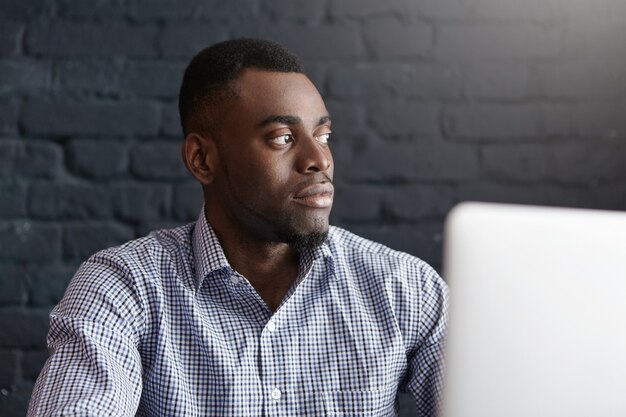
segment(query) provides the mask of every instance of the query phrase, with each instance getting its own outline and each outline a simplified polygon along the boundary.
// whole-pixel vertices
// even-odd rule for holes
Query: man
[[[60,304],[52,312],[48,343],[51,355],[36,383],[28,415],[256,416],[391,415],[397,413],[397,391],[408,390],[415,396],[420,415],[431,416],[435,411],[441,385],[442,341],[445,332],[447,289],[440,277],[425,262],[328,225],[333,196],[333,161],[330,149],[331,120],[321,96],[303,71],[299,60],[278,44],[255,39],[238,39],[214,45],[198,54],[187,67],[180,93],[180,112],[185,138],[181,153],[188,169],[201,184],[206,202],[197,222],[178,228],[154,232],[146,237],[95,254],[79,268]]]

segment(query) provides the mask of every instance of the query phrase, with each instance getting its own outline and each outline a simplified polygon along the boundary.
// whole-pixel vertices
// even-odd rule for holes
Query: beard
[[[314,232],[307,234],[298,235],[294,235],[290,236],[288,242],[287,242],[294,251],[299,254],[315,249],[321,246],[327,240],[328,234],[328,230],[324,232]]]
[[[326,242],[328,235],[328,220],[321,217],[309,220],[314,224],[307,226],[303,225],[303,220],[296,215],[287,211],[282,211],[278,209],[267,209],[258,203],[264,199],[254,194],[258,191],[259,187],[249,187],[248,198],[236,191],[231,195],[237,207],[231,206],[231,212],[240,214],[239,220],[251,234],[263,238],[263,230],[271,231],[272,239],[265,235],[265,240],[286,243],[298,254],[316,249]],[[241,190],[241,188],[235,187],[230,176],[227,164],[222,160],[226,182],[231,190]]]
[[[309,231],[305,231],[297,226],[298,222],[295,216],[284,214],[271,218],[262,214],[250,207],[246,207],[250,210],[253,210],[257,215],[261,217],[267,222],[273,225],[279,240],[280,241],[286,243],[297,253],[301,253],[316,249],[326,242],[328,235],[328,228],[327,223],[320,218],[314,220],[315,227]]]
[[[307,233],[299,233],[293,229],[284,234],[283,240],[297,253],[301,253],[316,249],[317,248],[324,244],[328,236],[328,229],[319,231],[315,231]]]

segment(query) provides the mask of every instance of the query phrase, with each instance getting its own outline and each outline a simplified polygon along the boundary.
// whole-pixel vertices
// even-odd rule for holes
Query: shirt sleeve
[[[138,349],[142,324],[141,301],[134,289],[130,274],[122,261],[109,254],[101,253],[95,255],[81,266],[73,278],[63,298],[50,315],[50,328],[47,342],[50,355],[36,382],[29,406],[28,416],[133,416],[137,409],[141,393],[141,361]]]
[[[444,357],[444,347],[448,316],[449,292],[447,285],[437,273],[428,265],[423,265],[422,272],[419,282],[418,325],[417,338],[408,355],[408,375],[406,388],[415,397],[417,409],[417,415],[421,417],[436,417],[440,404],[443,385]]]

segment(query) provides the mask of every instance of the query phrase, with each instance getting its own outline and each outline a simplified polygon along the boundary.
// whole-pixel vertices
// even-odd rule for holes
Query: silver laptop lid
[[[450,324],[447,350],[447,368],[442,415],[448,417],[593,417],[626,416],[626,213],[605,211],[476,203],[464,203],[453,209],[446,222],[444,248],[444,275],[451,288]]]

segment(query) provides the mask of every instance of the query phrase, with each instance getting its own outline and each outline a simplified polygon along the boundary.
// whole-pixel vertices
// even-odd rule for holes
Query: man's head
[[[221,101],[236,97],[237,93],[236,86],[232,83],[245,70],[251,68],[268,71],[287,73],[303,73],[303,67],[298,58],[281,45],[273,42],[257,39],[241,38],[218,43],[201,51],[191,61],[185,72],[179,95],[179,110],[183,131],[185,135],[193,131],[205,131],[219,115],[217,113]]]
[[[316,88],[302,72],[302,67],[296,57],[280,46],[266,41],[243,39],[221,43],[204,50],[193,59],[185,74],[180,99],[181,117],[186,136],[183,148],[183,157],[188,168],[203,186],[207,216],[214,228],[260,241],[288,243],[298,251],[321,244],[326,237],[333,194],[333,159],[327,142],[331,133],[329,116],[323,101]],[[206,82],[201,81],[206,73]]]

